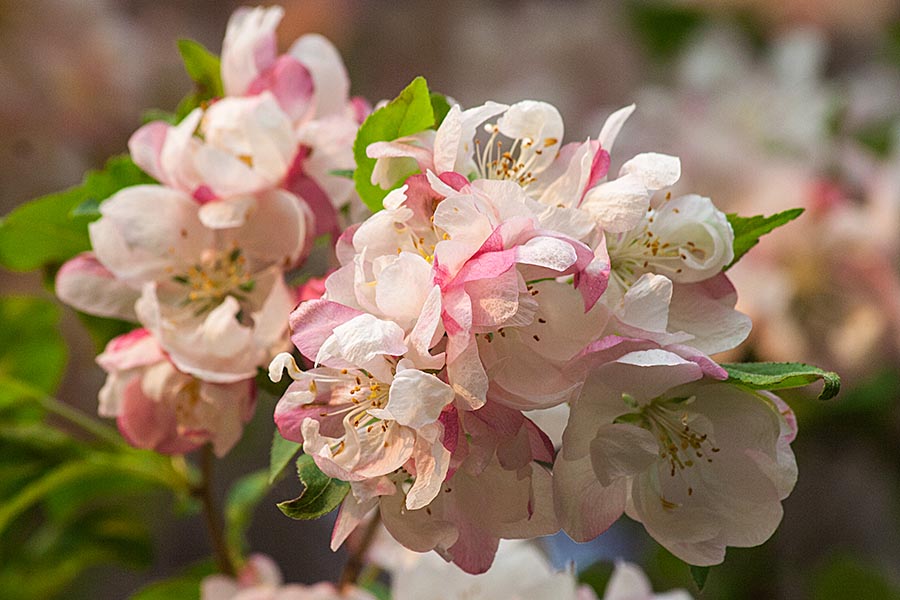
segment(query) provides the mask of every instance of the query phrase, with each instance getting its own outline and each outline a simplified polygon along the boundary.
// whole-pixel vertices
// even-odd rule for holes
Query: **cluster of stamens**
[[[546,150],[559,142],[556,138],[545,138],[541,140],[534,140],[530,138],[520,138],[514,140],[508,150],[504,150],[503,140],[498,139],[500,134],[499,127],[495,124],[486,124],[485,131],[491,135],[483,145],[480,139],[475,140],[476,150],[475,155],[477,168],[480,178],[487,179],[515,181],[524,188],[536,181],[534,170],[535,163]]]
[[[649,269],[652,261],[654,271],[661,274],[676,275],[683,272],[682,264],[687,257],[686,252],[703,253],[692,241],[685,242],[685,247],[662,241],[651,229],[653,216],[643,223],[643,228],[621,235],[618,240],[610,238],[611,275],[617,278],[624,287],[629,287],[634,280]]]
[[[375,427],[380,427],[383,433],[387,431],[391,423],[370,415],[368,410],[384,408],[388,402],[390,386],[374,379],[371,375],[362,372],[349,381],[355,382],[341,392],[348,394],[351,405],[337,410],[320,412],[318,416],[323,417],[343,415],[343,421],[356,429],[365,428],[366,433],[371,433]],[[324,383],[337,383],[347,386],[347,378],[333,378],[325,377],[318,375],[318,380]],[[332,450],[334,457],[344,450],[345,444],[342,439]],[[317,394],[318,386],[317,379],[313,379],[309,385],[309,391]],[[349,377],[348,369],[342,369],[341,374]]]
[[[659,457],[669,463],[671,476],[695,465],[695,461],[713,462],[712,455],[720,451],[708,438],[708,434],[698,432],[691,427],[688,412],[675,410],[669,406],[670,402],[656,401],[642,408],[645,426],[656,436],[659,443]],[[689,404],[691,398],[684,400]],[[693,491],[689,487],[689,494]]]
[[[217,253],[188,268],[184,273],[174,276],[171,280],[189,289],[184,303],[196,305],[198,314],[208,311],[218,305],[229,295],[244,301],[246,294],[252,291],[255,283],[251,275],[247,270],[246,260],[240,248],[235,248],[227,252]]]

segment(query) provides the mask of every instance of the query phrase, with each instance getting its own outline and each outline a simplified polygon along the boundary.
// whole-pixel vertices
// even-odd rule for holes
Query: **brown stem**
[[[210,444],[202,448],[200,455],[200,463],[202,478],[200,484],[194,490],[194,495],[201,501],[207,529],[218,570],[222,573],[232,577],[236,576],[236,570],[224,536],[224,528],[221,515],[217,508],[213,488],[214,455]]]
[[[356,583],[364,566],[365,553],[373,542],[380,523],[380,513],[376,510],[371,519],[366,526],[358,545],[350,554],[341,575],[339,582],[340,587],[343,588]]]

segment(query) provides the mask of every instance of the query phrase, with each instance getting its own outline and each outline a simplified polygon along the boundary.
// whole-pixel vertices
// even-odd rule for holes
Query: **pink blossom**
[[[112,340],[96,360],[108,373],[107,381],[101,390],[99,412],[102,416],[116,417],[119,430],[131,445],[167,454],[184,454],[210,441],[217,456],[225,455],[240,438],[244,425],[252,416],[255,405],[255,390],[252,379],[225,384],[208,383],[178,371],[146,329],[138,329]]]
[[[764,395],[705,378],[703,364],[663,349],[630,351],[594,369],[579,400],[575,403],[554,468],[555,503],[563,527],[575,540],[587,540],[597,536],[624,513],[643,523],[649,534],[677,556],[692,564],[709,565],[723,561],[726,546],[756,546],[772,535],[782,516],[781,502],[790,492],[796,480],[796,465],[787,442],[794,437],[788,408]]]
[[[308,216],[296,198],[283,191],[267,192],[259,203],[255,202],[241,227],[213,230],[201,224],[197,204],[183,193],[159,186],[135,186],[121,191],[101,205],[102,218],[89,226],[97,262],[140,296],[135,305],[136,316],[153,334],[179,369],[211,382],[229,383],[249,378],[285,344],[286,323],[283,318],[294,304],[282,277],[282,270],[298,261],[307,247]],[[82,260],[68,266],[60,278],[67,301],[88,309],[108,288],[70,285],[76,273],[85,272],[96,280],[97,266]]]

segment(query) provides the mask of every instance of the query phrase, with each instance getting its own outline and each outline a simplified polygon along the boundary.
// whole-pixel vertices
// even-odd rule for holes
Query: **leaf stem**
[[[78,427],[84,431],[93,435],[100,440],[114,447],[122,447],[127,446],[117,431],[60,401],[50,396],[40,395],[38,399],[40,404],[44,409]]]
[[[216,563],[220,572],[231,577],[235,577],[237,572],[227,545],[224,535],[224,527],[221,514],[218,510],[213,491],[214,456],[211,445],[207,444],[202,449],[200,455],[201,483],[193,489],[193,494],[201,501],[207,529]]]
[[[350,554],[343,570],[339,581],[339,585],[342,589],[356,583],[361,573],[364,566],[364,560],[366,552],[373,542],[380,523],[380,513],[376,510],[371,519],[367,524],[360,540],[359,544]]]
[[[14,379],[4,377],[1,384],[11,391],[21,395],[21,397],[34,399],[45,410],[75,425],[114,447],[128,447],[117,431],[63,402],[49,395],[43,390],[25,382]]]

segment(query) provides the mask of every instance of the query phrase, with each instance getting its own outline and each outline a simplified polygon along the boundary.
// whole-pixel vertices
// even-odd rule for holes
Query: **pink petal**
[[[292,120],[296,120],[303,116],[309,109],[313,98],[313,82],[312,77],[306,67],[294,58],[286,54],[277,58],[272,66],[261,73],[250,85],[247,90],[247,95],[256,95],[268,90],[274,95],[279,105]]]
[[[344,305],[326,300],[313,300],[302,303],[291,312],[289,319],[291,331],[291,340],[304,356],[310,360],[315,360],[323,343],[332,335],[334,328],[364,313]]]
[[[293,193],[306,202],[313,214],[315,225],[315,237],[331,233],[334,239],[338,238],[341,230],[339,225],[337,212],[331,200],[317,182],[304,171],[304,162],[311,149],[306,146],[300,146],[294,160],[285,178],[283,187]]]
[[[95,315],[132,321],[136,321],[134,305],[141,293],[117,278],[98,261],[93,253],[85,252],[66,262],[57,273],[55,284],[55,291],[60,300],[78,310]]]
[[[165,183],[169,183],[166,179],[161,163],[161,152],[171,125],[161,121],[154,121],[139,128],[131,137],[128,142],[129,152],[135,164],[156,180]]]

